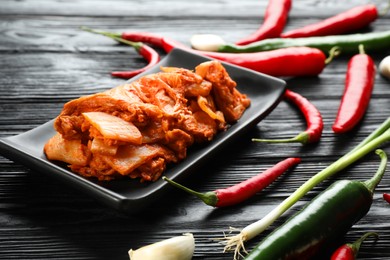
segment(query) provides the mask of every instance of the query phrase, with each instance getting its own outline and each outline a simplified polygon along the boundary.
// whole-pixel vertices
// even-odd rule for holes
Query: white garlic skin
[[[380,61],[379,68],[380,74],[385,77],[389,79],[390,79],[390,56],[385,57],[381,62]]]

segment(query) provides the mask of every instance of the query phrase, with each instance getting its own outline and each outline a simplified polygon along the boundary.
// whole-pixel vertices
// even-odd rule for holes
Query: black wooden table
[[[293,136],[306,128],[304,118],[292,105],[282,101],[275,110],[223,155],[217,157],[196,176],[187,180],[186,184],[200,191],[207,191],[231,185],[260,172],[286,157],[297,156],[302,158],[302,163],[291,172],[251,199],[239,206],[221,209],[210,208],[191,196],[174,189],[138,214],[125,214],[112,209],[77,189],[41,172],[31,170],[20,163],[0,156],[0,259],[128,259],[127,250],[191,231],[196,239],[195,259],[232,259],[232,253],[222,253],[223,246],[212,240],[220,237],[231,227],[241,228],[261,218],[308,179],[354,147],[390,115],[390,82],[377,74],[374,91],[366,116],[354,131],[336,136],[331,129],[343,90],[346,66],[350,56],[343,55],[331,62],[319,76],[286,79],[289,88],[305,96],[321,111],[325,126],[322,140],[317,144],[303,146],[299,144],[270,145],[250,142],[251,137],[273,138]],[[99,92],[119,85],[124,80],[111,77],[109,71],[141,68],[146,62],[132,49],[101,36],[81,31],[79,27],[84,26],[118,32],[129,30],[146,31],[170,37],[187,44],[192,35],[198,33],[213,33],[233,42],[253,32],[262,20],[267,1],[245,0],[201,1],[131,1],[119,0],[111,1],[89,0],[61,1],[37,0],[25,1],[5,0],[0,2],[0,137],[13,136],[34,128],[56,117],[65,102],[83,95]],[[345,237],[349,242],[367,231],[377,231],[381,237],[376,243],[368,242],[362,245],[360,259],[390,259],[390,206],[382,198],[382,192],[390,192],[389,170],[374,194],[374,202],[369,213],[354,226]],[[346,1],[323,0],[319,1],[300,0],[294,2],[286,30],[323,19],[359,4],[368,3],[362,0]],[[378,168],[378,156],[369,155],[347,169],[317,186],[265,232],[247,244],[249,250],[269,232],[298,210],[316,194],[338,179],[368,179]],[[390,15],[386,14],[363,32],[389,30]],[[390,50],[372,54],[377,66],[381,59],[390,54]],[[376,1],[383,9],[386,1]],[[390,152],[388,144],[384,150]]]

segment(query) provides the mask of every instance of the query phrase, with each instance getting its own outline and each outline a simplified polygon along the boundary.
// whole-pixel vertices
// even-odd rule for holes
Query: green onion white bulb
[[[197,50],[206,51],[217,51],[219,47],[226,44],[226,43],[220,36],[212,34],[196,34],[192,36],[190,40],[192,48]]]
[[[163,240],[140,248],[136,250],[129,249],[129,254],[130,260],[184,260],[188,260],[192,259],[195,247],[195,241],[193,236],[191,233],[187,233],[180,236],[178,236]]]

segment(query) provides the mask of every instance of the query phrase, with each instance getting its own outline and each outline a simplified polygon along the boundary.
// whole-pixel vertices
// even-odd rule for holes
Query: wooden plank
[[[96,16],[103,17],[107,16],[124,17],[132,16],[141,17],[175,17],[181,19],[188,17],[203,17],[207,16],[218,17],[243,17],[241,18],[263,17],[267,5],[267,1],[257,1],[249,0],[235,1],[227,0],[215,1],[200,0],[195,2],[175,0],[163,1],[156,0],[138,1],[130,1],[116,0],[112,1],[92,0],[61,1],[39,0],[19,1],[15,0],[3,0],[0,12],[3,15],[28,14],[44,16],[49,15],[72,16]],[[306,11],[318,8],[322,11],[315,14],[316,17],[323,18],[348,9],[356,5],[369,3],[365,0],[344,1],[328,0],[314,1],[310,0],[294,1],[291,15],[294,17],[298,16],[313,17]],[[376,5],[382,7],[386,6],[386,3],[380,2]]]
[[[240,228],[261,218],[315,173],[326,167],[357,144],[380,124],[390,114],[389,97],[389,81],[377,75],[373,98],[366,116],[357,129],[343,136],[335,136],[330,128],[335,116],[342,92],[348,56],[340,56],[328,65],[319,77],[286,79],[289,87],[310,99],[322,113],[326,125],[320,144],[305,146],[298,144],[274,145],[250,142],[251,137],[279,138],[293,136],[306,127],[301,113],[284,101],[264,120],[241,140],[237,148],[213,159],[213,163],[204,168],[195,176],[184,181],[186,185],[203,192],[232,185],[262,171],[288,156],[300,156],[304,161],[268,188],[240,206],[223,209],[212,209],[191,196],[174,189],[168,195],[139,214],[124,214],[108,208],[82,192],[38,171],[34,171],[0,156],[0,259],[128,259],[127,250],[187,232],[194,232],[197,244],[194,259],[232,259],[232,253],[222,253],[222,246],[212,239],[221,238],[230,226]],[[129,29],[158,33],[189,44],[189,39],[193,33],[215,33],[230,41],[234,41],[252,32],[257,28],[264,14],[266,1],[247,0],[241,1],[152,1],[43,1],[16,1],[5,0],[0,2],[0,137],[15,135],[37,126],[55,117],[66,101],[87,94],[99,92],[125,82],[108,75],[113,70],[138,68],[146,64],[133,49],[116,44],[111,40],[79,30],[81,25],[118,32]],[[351,229],[345,238],[352,240],[369,230],[379,232],[381,238],[375,243],[363,244],[360,257],[364,259],[386,259],[390,257],[390,225],[388,219],[390,208],[380,195],[390,189],[390,178],[386,176],[374,195],[374,203],[369,213]],[[294,3],[287,29],[295,28],[319,20],[352,6],[369,2],[364,0],[346,1],[324,0],[319,1],[301,0]],[[378,157],[371,155],[316,187],[264,233],[246,245],[248,249],[253,248],[262,238],[335,180],[346,178],[359,180],[368,178],[377,170]],[[388,30],[389,14],[376,21],[367,31]],[[390,51],[372,55],[377,63]]]

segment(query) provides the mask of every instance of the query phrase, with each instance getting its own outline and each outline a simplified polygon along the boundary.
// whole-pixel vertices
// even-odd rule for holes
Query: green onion
[[[308,192],[313,189],[316,185],[340,171],[344,169],[381,145],[389,141],[390,141],[390,116],[381,126],[360,143],[357,147],[334,162],[326,168],[316,174],[303,184],[293,193],[280,204],[261,219],[243,228],[238,235],[224,237],[225,248],[224,251],[234,251],[235,260],[241,253],[242,249],[245,253],[244,243],[257,236],[265,230],[272,224],[285,212],[291,207]]]
[[[175,259],[186,260],[190,260],[192,259],[195,247],[195,243],[193,235],[191,233],[187,233],[180,236],[178,236],[163,240],[150,245],[144,246],[136,250],[129,249],[129,254],[130,260],[153,260],[157,259],[162,260],[171,260]]]

